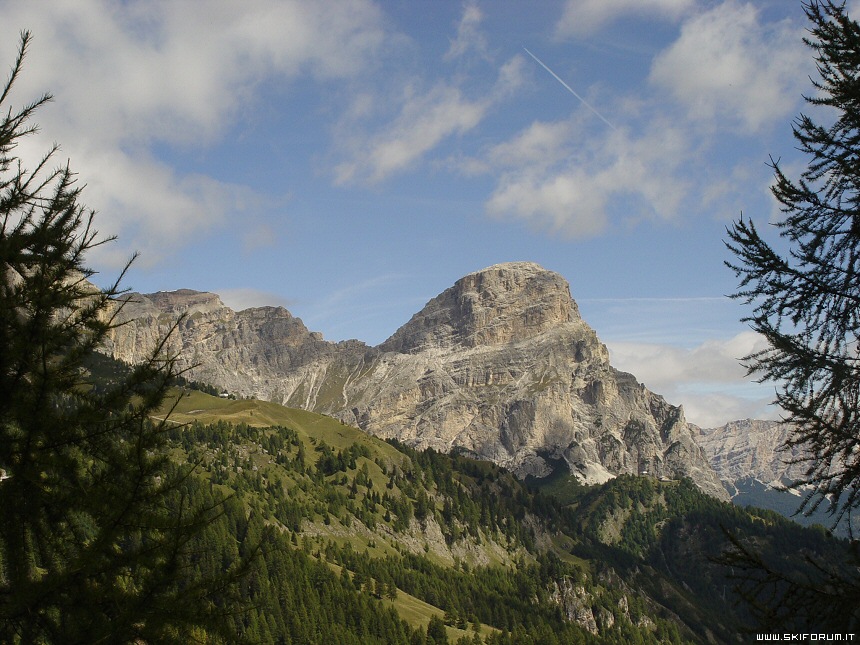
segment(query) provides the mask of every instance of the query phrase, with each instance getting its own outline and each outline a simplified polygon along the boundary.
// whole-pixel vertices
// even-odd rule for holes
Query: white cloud
[[[680,381],[702,383],[733,383],[741,381],[746,371],[740,363],[742,357],[767,347],[765,339],[754,332],[746,331],[728,339],[705,341],[691,349],[653,343],[636,343],[612,342],[610,346],[613,365],[620,369],[633,373],[647,383],[654,383],[654,388],[668,383]]]
[[[265,79],[290,80],[304,74],[319,79],[346,79],[362,68],[385,39],[380,12],[369,0],[318,2],[262,0],[240,3],[212,0],[204,7],[191,0],[134,0],[125,4],[104,0],[80,0],[76,2],[0,2],[3,24],[0,30],[0,61],[12,61],[18,30],[31,29],[34,39],[15,98],[19,105],[48,90],[56,100],[37,115],[43,133],[37,140],[43,150],[56,140],[87,187],[82,200],[100,212],[99,227],[107,234],[120,234],[120,245],[143,250],[145,260],[154,262],[189,239],[219,225],[247,199],[248,190],[206,177],[186,175],[166,165],[151,153],[154,144],[197,147],[220,140],[253,101],[256,86]],[[124,258],[128,252],[108,251]]]
[[[254,307],[277,306],[288,308],[293,304],[291,301],[277,294],[265,291],[249,288],[227,288],[216,290],[223,303],[235,311],[241,311],[245,309]]]
[[[534,227],[573,238],[591,236],[602,232],[608,226],[614,202],[632,198],[637,205],[627,210],[625,216],[633,221],[647,216],[670,220],[677,215],[688,190],[686,183],[678,179],[678,169],[691,155],[685,133],[673,124],[666,122],[656,123],[639,137],[623,129],[595,133],[593,124],[572,120],[552,123],[534,123],[513,138],[490,149],[482,158],[482,163],[468,165],[471,172],[482,170],[500,175],[497,185],[486,204],[487,213],[497,217],[513,217],[524,220]]]
[[[767,406],[773,398],[773,387],[753,383],[745,377],[746,371],[740,361],[743,357],[766,348],[766,340],[755,332],[747,331],[727,339],[709,339],[690,349],[658,343],[607,342],[613,366],[623,371],[632,373],[651,390],[662,395],[671,403],[684,405],[688,420],[703,427],[711,427],[736,419],[773,417],[777,412]]]
[[[684,23],[679,39],[654,59],[650,77],[651,82],[667,91],[685,107],[689,117],[697,122],[714,124],[718,121],[753,132],[774,123],[783,123],[795,109],[808,81],[805,71],[810,68],[809,51],[800,43],[804,32],[797,24],[787,21],[763,25],[755,7],[751,4],[728,0]]]
[[[743,204],[739,196],[760,192],[741,152],[736,166],[745,168],[742,176],[714,175],[721,161],[709,162],[709,154],[722,154],[720,148],[731,136],[742,146],[750,143],[749,136],[772,124],[783,125],[797,108],[807,80],[803,70],[809,67],[809,52],[801,43],[801,28],[792,20],[763,24],[754,6],[728,0],[696,13],[692,2],[592,2],[582,1],[568,3],[567,9],[585,21],[601,21],[636,11],[684,19],[679,38],[653,60],[647,91],[602,100],[616,108],[611,120],[620,125],[616,132],[604,127],[580,106],[570,120],[533,124],[509,139],[473,157],[458,160],[457,165],[465,174],[490,174],[497,178],[496,187],[484,206],[491,216],[521,219],[533,227],[573,238],[598,235],[620,222],[635,222],[646,218],[671,220],[685,213],[736,213]]]
[[[726,296],[694,296],[599,298],[577,300],[583,315],[609,348],[611,363],[616,368],[633,374],[652,391],[663,396],[672,405],[683,405],[688,420],[702,427],[715,427],[733,420],[748,418],[775,418],[780,411],[771,405],[775,392],[773,385],[757,383],[747,376],[740,359],[766,347],[766,341],[737,321],[742,314],[737,302]]]
[[[423,93],[408,85],[399,99],[399,111],[395,118],[373,133],[367,133],[351,119],[346,119],[339,130],[344,134],[339,138],[347,160],[335,166],[335,180],[337,184],[364,183],[378,183],[413,166],[446,139],[467,133],[478,125],[492,106],[515,90],[521,84],[523,62],[521,56],[516,56],[499,68],[496,81],[491,88],[476,98],[468,98],[457,84],[442,81]],[[351,110],[350,115],[371,116],[368,99],[365,95],[361,100],[361,109]]]
[[[777,420],[781,418],[780,409],[772,405],[773,397],[773,391],[759,388],[761,396],[750,395],[746,396],[715,392],[694,392],[681,390],[675,396],[679,397],[678,401],[683,401],[685,416],[688,421],[702,428],[713,428],[721,426],[730,421],[748,419]]]
[[[141,252],[140,261],[145,265],[156,263],[168,252],[181,247],[191,239],[224,222],[227,214],[244,215],[247,204],[257,202],[248,188],[215,180],[200,174],[179,175],[163,164],[145,155],[131,156],[118,149],[98,148],[84,152],[81,167],[80,175],[86,184],[82,201],[99,209],[98,228],[108,235],[121,231],[124,238],[133,238],[136,250]],[[129,254],[121,243],[120,249],[106,247],[95,249],[91,255],[99,261],[117,260]],[[117,254],[108,257],[103,252]]]
[[[541,229],[571,237],[586,237],[598,234],[605,229],[607,220],[606,208],[608,195],[593,183],[588,172],[581,168],[571,168],[561,173],[539,177],[529,172],[504,177],[488,201],[486,208],[491,215],[499,216],[511,214]]]
[[[519,133],[511,140],[497,145],[490,150],[486,159],[493,167],[508,168],[517,168],[523,166],[538,168],[548,168],[564,159],[569,153],[569,143],[573,129],[573,124],[567,120],[557,122],[535,122]]]
[[[440,79],[431,84],[421,77],[397,78],[393,73],[388,80],[395,89],[386,96],[384,91],[365,91],[355,97],[338,125],[335,138],[342,161],[334,164],[334,180],[337,185],[360,184],[377,184],[393,176],[413,168],[443,144],[470,132],[479,126],[492,108],[515,93],[523,85],[525,62],[521,55],[515,55],[500,65],[494,63],[488,51],[487,39],[481,28],[484,14],[473,0],[469,0],[463,4],[463,12],[448,50],[441,59],[450,62],[475,54],[452,76]]]
[[[523,83],[525,64],[525,60],[521,55],[516,55],[500,67],[497,80],[491,91],[491,99],[494,101],[499,101],[513,94],[521,87]]]
[[[556,34],[561,37],[584,35],[595,31],[608,23],[628,15],[645,16],[652,16],[667,19],[676,19],[694,6],[694,0],[567,0],[560,20],[556,26]]]
[[[470,130],[481,121],[487,108],[486,101],[471,101],[465,98],[459,89],[444,85],[438,85],[425,94],[408,96],[404,101],[398,117],[382,132],[367,139],[362,137],[352,138],[352,160],[339,164],[336,170],[336,182],[349,183],[357,180],[375,183],[407,168],[447,137]]]
[[[475,2],[469,2],[464,5],[463,15],[458,25],[456,37],[451,40],[449,48],[445,55],[446,60],[456,59],[473,50],[482,57],[487,57],[487,42],[486,37],[479,27],[483,19],[483,13]]]

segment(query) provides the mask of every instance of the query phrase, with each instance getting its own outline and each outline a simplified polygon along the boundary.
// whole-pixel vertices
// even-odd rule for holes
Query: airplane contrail
[[[530,56],[549,73],[566,89],[582,103],[586,107],[591,111],[607,125],[612,129],[616,131],[616,127],[611,123],[592,106],[581,96],[576,92],[563,80],[557,75],[536,56],[525,47],[523,47],[524,51]]]

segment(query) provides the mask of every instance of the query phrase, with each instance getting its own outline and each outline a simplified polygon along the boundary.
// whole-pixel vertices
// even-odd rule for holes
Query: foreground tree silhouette
[[[762,238],[752,222],[742,219],[730,227],[728,246],[737,260],[729,264],[741,282],[736,296],[754,307],[752,315],[743,319],[766,338],[769,348],[744,358],[750,373],[777,384],[777,403],[794,429],[786,445],[802,448],[806,475],[793,485],[811,487],[799,510],[808,513],[825,504],[836,524],[860,505],[860,314],[860,25],[849,17],[843,4],[829,0],[804,3],[804,9],[812,25],[806,43],[814,51],[819,77],[812,80],[815,93],[805,99],[831,123],[824,126],[802,113],[792,127],[799,149],[808,156],[808,167],[795,182],[784,174],[778,160],[771,163],[776,177],[772,190],[785,216],[775,224],[789,249],[782,254]],[[793,579],[791,575],[771,570],[749,549],[737,542],[732,564],[748,578],[750,595],[757,600],[770,596],[769,610],[774,618],[800,610],[815,620],[826,616],[843,625],[860,618],[860,586],[855,565],[843,569],[816,562],[821,578]]]
[[[115,315],[122,308],[120,283],[99,291],[87,279],[94,274],[85,264],[85,253],[111,239],[100,239],[93,227],[93,214],[79,203],[81,190],[68,166],[52,169],[54,149],[29,171],[16,155],[16,146],[36,128],[30,123],[34,112],[50,99],[46,96],[15,112],[5,105],[18,75],[30,37],[25,33],[13,68],[0,99],[0,219],[0,466],[6,473],[0,484],[0,643],[48,643],[187,642],[202,631],[195,625],[217,626],[212,598],[229,577],[205,580],[192,575],[187,544],[220,512],[219,507],[190,508],[186,500],[191,469],[172,466],[166,451],[166,422],[151,422],[152,414],[163,405],[169,384],[177,372],[173,357],[166,356],[163,342],[151,357],[107,387],[94,387],[87,367],[115,324]]]
[[[775,181],[772,190],[786,216],[775,224],[790,245],[787,254],[778,253],[762,238],[753,223],[742,219],[729,230],[729,246],[740,262],[729,265],[741,279],[741,289],[735,296],[754,306],[753,314],[744,319],[768,340],[769,348],[745,358],[749,371],[778,385],[776,402],[786,413],[786,419],[795,429],[788,443],[808,451],[806,476],[796,484],[814,487],[803,506],[808,511],[826,502],[837,520],[860,504],[860,316],[860,26],[848,16],[843,7],[829,1],[804,5],[813,26],[807,44],[814,49],[821,79],[812,81],[817,94],[806,99],[811,105],[832,108],[821,116],[836,116],[832,125],[822,127],[805,114],[797,117],[792,130],[801,150],[810,157],[808,166],[796,183],[784,175],[778,161],[773,162]]]

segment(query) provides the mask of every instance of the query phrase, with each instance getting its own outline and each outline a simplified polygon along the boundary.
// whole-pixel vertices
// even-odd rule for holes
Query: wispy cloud
[[[649,76],[636,94],[624,93],[604,81],[574,93],[583,103],[572,106],[570,117],[552,122],[534,122],[514,135],[456,163],[465,174],[486,174],[495,178],[495,187],[485,202],[486,212],[493,217],[523,221],[534,229],[574,239],[605,234],[620,225],[652,219],[665,221],[718,212],[724,217],[737,214],[743,206],[737,199],[740,194],[767,200],[759,175],[752,174],[747,163],[762,168],[767,152],[754,160],[745,159],[750,134],[786,123],[789,114],[798,108],[806,75],[797,71],[809,68],[809,56],[801,42],[802,29],[795,20],[764,25],[754,6],[729,0],[699,11],[691,1],[597,2],[571,1],[565,7],[586,24],[599,24],[630,13],[661,15],[682,21],[678,38],[654,56]],[[732,136],[740,148],[732,172],[709,161]],[[595,112],[615,129],[602,128],[585,109]],[[593,108],[595,104],[612,106],[611,115]],[[599,104],[590,98],[598,92]]]
[[[628,209],[625,216],[632,219],[650,218],[669,219],[676,216],[689,188],[679,171],[692,155],[684,131],[672,122],[639,135],[626,128],[595,133],[593,125],[574,116],[568,122],[534,123],[510,140],[488,150],[484,156],[484,168],[499,177],[496,187],[486,204],[487,213],[496,217],[512,217],[524,220],[536,228],[573,238],[587,237],[601,233],[608,227],[617,200],[630,200],[641,205],[639,209]]]
[[[603,339],[609,343],[619,342],[647,346],[673,346],[689,351],[713,339],[726,338],[727,332],[732,337],[746,331],[746,327],[738,321],[745,311],[737,302],[726,296],[704,295],[700,296],[589,298],[577,298],[583,318],[598,331]]]
[[[337,184],[365,183],[374,184],[411,168],[447,139],[465,134],[478,126],[492,107],[518,87],[521,82],[522,57],[516,56],[499,68],[495,84],[483,94],[472,99],[456,84],[446,81],[439,82],[427,91],[421,92],[409,86],[399,100],[399,112],[395,118],[374,131],[367,132],[353,122],[344,123],[341,128],[341,146],[348,159],[335,167],[335,180]]]
[[[488,106],[487,100],[471,100],[465,97],[459,88],[441,83],[425,93],[409,93],[403,100],[400,113],[394,121],[375,134],[353,136],[348,144],[350,160],[336,166],[336,184],[359,182],[377,183],[396,173],[405,171],[446,138],[469,131],[483,119]]]
[[[293,306],[294,302],[277,294],[267,291],[250,288],[225,288],[216,290],[223,303],[235,311],[241,311],[245,309],[254,307],[277,306],[288,308]]]
[[[476,2],[467,2],[464,6],[463,15],[458,25],[456,35],[450,42],[450,46],[445,55],[445,60],[451,60],[459,58],[471,51],[484,58],[488,58],[488,44],[486,36],[480,28],[484,15]]]
[[[676,19],[695,6],[695,0],[566,0],[562,16],[556,26],[556,36],[561,37],[587,35],[616,20],[631,15],[643,17],[651,16],[666,19]]]
[[[665,303],[682,304],[721,303],[725,302],[729,299],[723,296],[682,296],[680,297],[621,297],[591,298],[577,299],[577,302],[582,303],[590,302],[599,303],[617,303],[621,304],[636,303]]]
[[[517,54],[498,66],[488,53],[486,37],[481,29],[483,13],[474,2],[467,2],[448,51],[442,58],[449,63],[475,53],[479,63],[433,80],[415,74],[394,84],[397,91],[382,97],[383,90],[362,93],[353,103],[353,107],[346,112],[337,130],[338,152],[342,160],[334,166],[334,178],[337,185],[363,184],[374,185],[416,167],[444,143],[448,143],[475,130],[493,108],[513,94],[523,83],[523,57]]]
[[[240,4],[225,0],[207,2],[205,20],[200,19],[200,4],[189,0],[161,3],[84,0],[70,3],[0,1],[0,61],[11,61],[19,29],[31,29],[35,37],[15,97],[21,104],[47,90],[57,99],[37,115],[45,137],[34,140],[33,146],[43,148],[58,140],[87,185],[85,202],[106,215],[99,220],[105,234],[120,234],[123,247],[142,250],[147,261],[155,262],[190,239],[222,224],[247,201],[249,189],[213,178],[181,173],[153,154],[154,145],[200,147],[216,142],[230,130],[231,122],[253,103],[256,88],[263,79],[291,80],[306,75],[322,81],[348,78],[362,68],[385,39],[380,11],[368,0],[307,2],[267,0]],[[110,252],[125,257],[116,247]]]
[[[401,314],[402,310],[413,314],[423,302],[406,288],[406,296],[401,288],[404,284],[411,284],[409,275],[401,273],[386,273],[356,281],[321,294],[312,301],[300,303],[303,311],[302,318],[311,329],[326,329],[326,335],[335,339],[356,338],[370,344],[376,344],[385,339],[381,336],[373,337],[363,335],[363,331],[369,327],[376,327],[377,333],[386,335],[394,332],[394,328],[379,330],[373,323],[389,319],[393,310],[406,317],[393,324],[401,324],[407,320],[409,314]]]
[[[243,235],[242,240],[242,248],[243,252],[248,253],[264,248],[275,246],[278,242],[278,237],[273,227],[265,223],[257,223],[252,225]]]

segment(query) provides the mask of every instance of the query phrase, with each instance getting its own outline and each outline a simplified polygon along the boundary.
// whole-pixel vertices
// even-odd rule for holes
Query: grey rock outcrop
[[[559,606],[567,621],[575,623],[593,635],[599,634],[598,624],[594,614],[592,604],[593,600],[583,586],[574,584],[568,577],[558,581],[552,581],[550,588],[550,599]],[[604,628],[611,628],[612,624],[604,620]],[[609,614],[610,618],[614,618]]]
[[[731,482],[750,477],[766,483],[795,480],[803,476],[806,467],[801,463],[790,463],[804,454],[797,448],[782,449],[791,432],[792,426],[776,421],[746,419],[728,423],[721,427],[710,429],[695,428],[697,440],[704,450],[712,466],[723,481]]]
[[[283,308],[257,308],[234,313],[213,294],[186,291],[140,296],[122,314],[132,321],[116,332],[109,350],[117,357],[133,363],[184,312],[174,343],[195,378],[245,396],[252,396],[335,416],[378,436],[397,439],[415,447],[462,452],[499,463],[521,475],[545,476],[562,464],[587,482],[601,482],[622,473],[646,471],[655,476],[689,475],[706,493],[729,499],[680,409],[648,390],[633,377],[610,366],[608,350],[581,317],[564,278],[533,263],[499,264],[466,276],[432,300],[380,346],[372,348],[358,341],[328,343]]]
[[[126,322],[111,333],[106,350],[115,357],[128,363],[140,362],[176,326],[167,343],[168,350],[179,355],[179,366],[189,370],[189,378],[205,382],[241,396],[254,396],[267,400],[276,400],[284,378],[311,362],[331,360],[354,352],[360,354],[369,348],[360,341],[326,342],[318,332],[310,332],[300,320],[281,307],[258,307],[236,312],[227,307],[216,294],[183,289],[178,291],[149,294],[130,293],[117,319]]]

